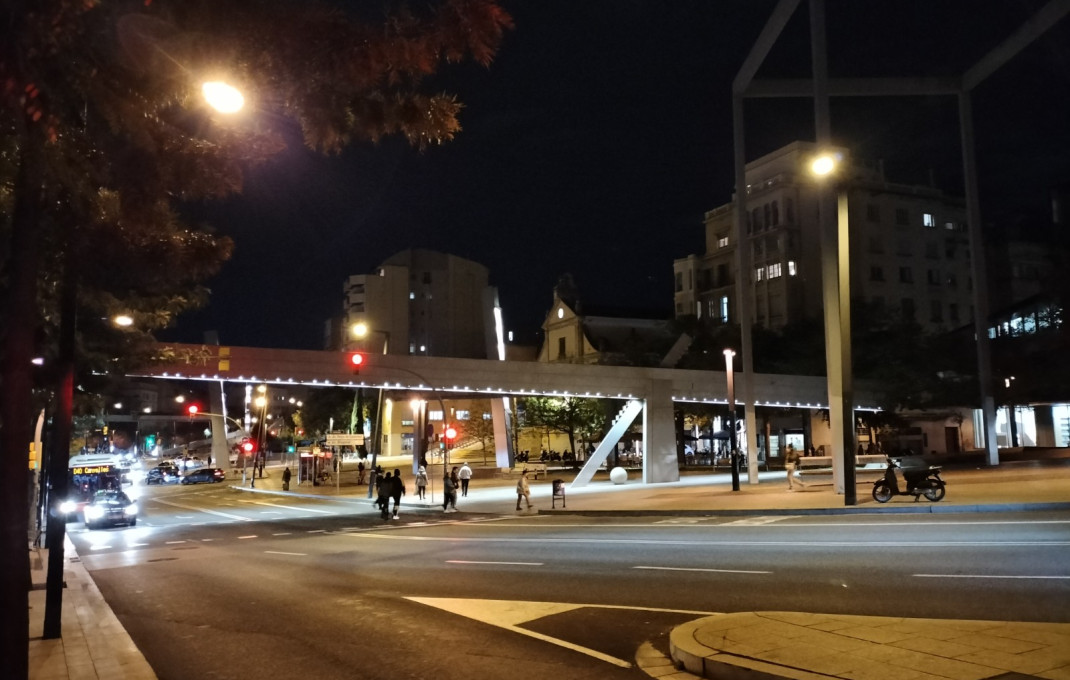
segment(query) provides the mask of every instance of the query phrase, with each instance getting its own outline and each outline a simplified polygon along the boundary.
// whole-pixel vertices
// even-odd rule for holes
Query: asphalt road
[[[69,524],[79,554],[110,604],[160,678],[466,678],[646,678],[630,664],[644,640],[664,649],[670,627],[707,612],[777,610],[941,618],[1070,622],[1070,513],[794,517],[634,518],[443,513],[403,508],[401,520],[383,522],[367,500],[351,502],[241,493],[218,486],[153,488],[141,498],[142,515],[136,527],[87,532]]]

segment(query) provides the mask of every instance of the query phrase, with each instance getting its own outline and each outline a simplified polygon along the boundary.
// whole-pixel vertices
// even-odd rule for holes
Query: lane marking
[[[307,533],[326,533],[326,529],[318,529],[316,530],[308,530]]]
[[[633,569],[648,570],[673,571],[701,572],[722,573],[755,574],[771,574],[774,573],[770,571],[756,570],[719,569],[713,568],[692,568],[676,567],[654,566],[634,566]]]
[[[800,527],[833,527],[837,528],[870,527],[901,527],[984,526],[1025,525],[1053,525],[1070,524],[1070,520],[1015,520],[959,521],[945,520],[921,521],[801,522],[790,524],[777,524],[769,522],[745,524],[752,518],[730,521],[717,524],[712,523],[726,518],[717,516],[709,517],[683,517],[659,520],[649,523],[615,523],[611,524],[575,523],[562,523],[554,526],[563,529],[574,528],[621,529],[646,528],[676,528],[693,529],[698,528],[712,530],[720,528],[765,528],[782,529]],[[802,518],[802,515],[777,516],[777,521]],[[520,524],[516,526],[545,528],[545,523]],[[500,519],[531,520],[530,516],[513,518],[506,517]],[[474,525],[479,522],[494,521],[473,519],[469,523]]]
[[[544,566],[544,563],[540,562],[523,562],[501,561],[484,561],[462,560],[446,560],[445,562],[449,564],[469,564],[492,565],[504,565],[527,566]]]
[[[286,536],[291,535],[291,532],[281,532],[277,533],[273,533],[272,536]]]
[[[265,553],[272,554],[284,555],[295,556],[307,556],[307,553],[276,551],[266,550]]]
[[[236,537],[240,540],[257,538],[257,535],[246,535],[242,536]]]
[[[794,547],[849,548],[900,547],[941,549],[964,547],[1055,547],[1070,546],[1070,541],[1005,541],[906,542],[900,541],[746,541],[706,540],[665,540],[649,539],[553,538],[554,545],[569,544],[651,545],[656,546],[693,546],[713,548],[720,547]],[[353,538],[370,538],[384,540],[465,543],[533,543],[546,544],[544,538],[412,536],[370,531],[359,533],[347,533],[338,535]]]
[[[242,500],[242,503],[263,505],[271,507],[284,508],[304,512],[312,512],[331,515],[337,514],[336,512],[306,507],[292,506],[283,504],[271,503],[262,501]]]
[[[186,540],[175,540],[171,541],[166,541],[166,545],[179,544],[186,543]]]
[[[719,526],[731,527],[742,526],[752,527],[767,525],[793,518],[790,516],[761,516],[755,517],[745,518],[725,523]]]
[[[156,502],[188,510],[210,514],[223,517],[234,520],[250,522],[254,519],[241,516],[208,509],[199,508],[161,499],[153,499]]]
[[[1031,579],[1042,580],[1070,580],[1070,576],[1054,575],[985,575],[963,574],[913,574],[912,576],[920,578],[947,578],[970,579],[1020,579],[1027,580]]]

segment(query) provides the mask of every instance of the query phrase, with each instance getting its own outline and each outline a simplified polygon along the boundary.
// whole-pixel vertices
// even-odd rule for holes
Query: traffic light
[[[187,407],[187,411],[190,417],[193,417],[197,415],[199,411],[199,406],[196,404],[191,404]]]
[[[457,436],[458,432],[454,425],[447,425],[444,430],[443,435],[448,445],[452,445]]]
[[[361,352],[351,352],[349,355],[349,365],[354,374],[358,374],[360,369],[365,364],[365,355]]]
[[[155,449],[156,445],[156,434],[149,434],[145,436],[145,449],[149,451]]]
[[[241,445],[240,445],[242,452],[246,455],[251,455],[255,452],[256,446],[252,439],[246,437],[241,440]]]

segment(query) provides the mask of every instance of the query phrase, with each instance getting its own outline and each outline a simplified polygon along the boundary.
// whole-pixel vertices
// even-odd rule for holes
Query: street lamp
[[[202,84],[202,93],[209,105],[219,113],[232,114],[241,110],[244,105],[244,97],[238,89],[222,81],[210,81]]]
[[[372,452],[372,462],[373,478],[376,467],[377,457],[381,443],[382,411],[384,390],[380,386],[378,393],[376,419],[373,425],[372,437],[373,441]],[[388,331],[370,329],[365,322],[356,322],[351,326],[351,331],[354,336],[361,339],[365,338],[370,333],[380,333],[384,337],[382,354],[388,354],[390,335]],[[368,498],[372,498],[372,485],[369,483]],[[358,398],[360,397],[361,389],[358,385]]]
[[[730,456],[732,491],[740,491],[738,455],[736,440],[736,408],[734,388],[734,382],[733,359],[736,353],[730,349],[725,349],[723,353],[725,357],[727,386],[727,394],[729,410],[730,450]]]

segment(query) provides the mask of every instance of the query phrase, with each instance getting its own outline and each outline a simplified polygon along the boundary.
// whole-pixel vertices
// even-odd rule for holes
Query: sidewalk
[[[877,679],[882,680],[981,680],[985,678],[1070,680],[1070,625],[912,619],[754,611],[707,617],[676,628],[669,639],[674,658],[642,664],[649,675],[679,680],[699,675],[709,678]],[[1070,465],[1015,465],[996,468],[944,470],[949,492],[941,503],[915,502],[909,497],[897,497],[884,506],[869,498],[870,484],[857,485],[858,506],[845,507],[843,497],[822,486],[788,493],[782,472],[762,472],[760,484],[748,484],[744,474],[737,492],[732,491],[729,474],[688,475],[677,483],[643,486],[635,477],[617,486],[600,474],[586,489],[566,489],[566,498],[551,500],[552,479],[572,480],[574,471],[550,470],[546,478],[531,481],[532,501],[539,513],[630,515],[818,514],[1070,510]],[[34,680],[97,679],[155,680],[155,675],[101,595],[67,540],[61,640],[42,640],[47,550],[32,554],[34,590],[30,592],[30,678]],[[366,486],[356,484],[356,472],[343,471],[340,483],[291,485],[291,492],[282,492],[281,468],[270,468],[253,490],[236,479],[229,484],[236,493],[258,493],[332,498],[354,504],[356,512],[374,513]],[[516,479],[495,478],[487,471],[478,469],[468,497],[458,498],[459,520],[465,512],[514,514]],[[433,479],[428,501],[417,501],[408,467],[384,460],[383,469],[401,468],[408,490],[401,513],[441,514],[441,479]]]

